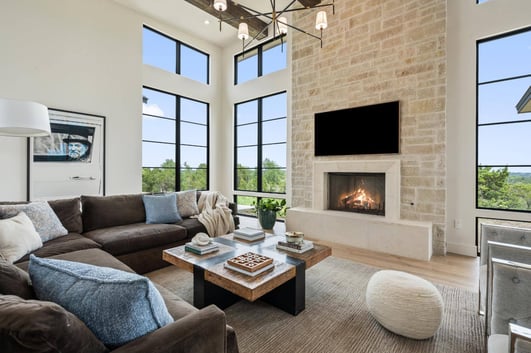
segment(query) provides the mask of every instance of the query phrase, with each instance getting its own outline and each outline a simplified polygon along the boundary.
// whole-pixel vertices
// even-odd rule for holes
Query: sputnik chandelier
[[[317,12],[315,25],[315,29],[321,32],[319,36],[308,32],[293,25],[289,24],[285,14],[292,12],[311,10],[318,8],[332,7],[332,14],[335,14],[335,9],[334,0],[330,3],[323,4],[319,3],[302,7],[292,7],[298,0],[291,0],[287,6],[280,10],[276,9],[276,0],[270,0],[271,12],[261,12],[237,2],[229,0],[229,5],[227,4],[227,0],[213,0],[213,7],[219,14],[220,31],[222,30],[222,21],[228,21],[239,20],[238,35],[238,39],[242,40],[242,52],[255,40],[266,32],[268,28],[272,27],[274,31],[274,38],[285,35],[289,28],[305,34],[320,41],[321,49],[323,44],[323,30],[327,28],[328,24],[326,11],[322,10]],[[264,18],[268,19],[261,31],[258,32],[251,38],[248,25],[246,21],[258,18]],[[233,17],[223,17],[223,13],[228,9],[228,6],[234,6],[247,11],[248,15],[242,15],[237,18]]]

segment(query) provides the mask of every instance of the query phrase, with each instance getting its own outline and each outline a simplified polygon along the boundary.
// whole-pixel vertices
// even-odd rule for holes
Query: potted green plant
[[[263,229],[271,229],[273,228],[277,218],[277,213],[285,210],[286,206],[286,200],[284,199],[281,200],[275,199],[262,198],[256,203],[253,202],[257,215],[260,224]]]

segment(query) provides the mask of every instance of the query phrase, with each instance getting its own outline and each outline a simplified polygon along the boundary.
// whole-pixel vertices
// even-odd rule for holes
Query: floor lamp
[[[48,108],[42,104],[30,101],[15,100],[0,98],[0,135],[6,136],[23,137],[48,136],[51,132]],[[29,199],[29,191],[26,198]],[[26,167],[28,169],[29,160]]]

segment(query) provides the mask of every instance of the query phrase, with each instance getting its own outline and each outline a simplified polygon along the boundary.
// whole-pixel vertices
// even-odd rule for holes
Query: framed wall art
[[[56,199],[74,197],[82,195],[105,195],[105,117],[97,115],[54,109],[49,109],[51,136],[28,138],[28,184],[27,197],[28,201]]]

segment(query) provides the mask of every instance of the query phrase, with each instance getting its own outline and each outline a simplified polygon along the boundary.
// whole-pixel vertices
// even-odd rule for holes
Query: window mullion
[[[176,108],[175,117],[176,115],[175,124],[175,157],[176,161],[175,166],[175,190],[177,191],[181,189],[181,158],[180,154],[181,146],[180,130],[181,114],[181,97],[176,95]]]
[[[263,116],[263,102],[261,97],[257,103],[258,112],[257,121],[258,121],[257,128],[258,129],[257,136],[258,139],[257,144],[257,192],[263,192],[263,187],[262,183],[263,179],[262,170],[263,164],[262,166],[263,149],[262,151],[263,145],[262,147],[263,140],[262,136],[263,130],[262,124]]]

